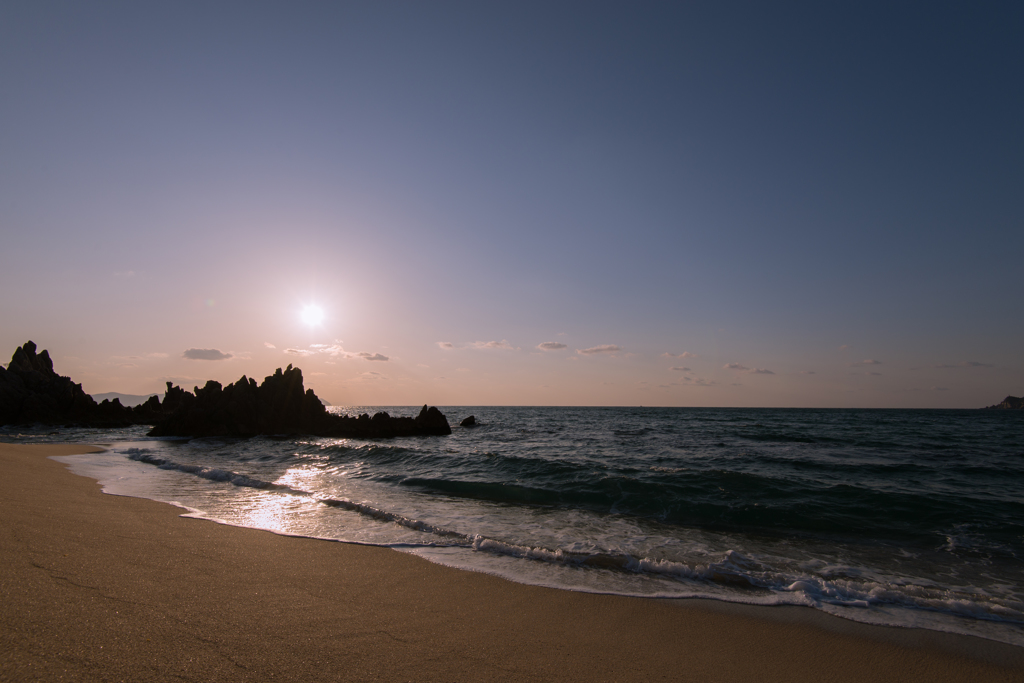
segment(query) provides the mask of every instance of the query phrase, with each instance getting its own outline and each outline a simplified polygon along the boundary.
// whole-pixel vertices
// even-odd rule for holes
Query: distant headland
[[[1024,398],[1012,396],[1007,396],[1001,403],[986,407],[985,409],[1014,409],[1019,410],[1024,409]]]
[[[127,408],[116,398],[98,403],[71,379],[57,374],[47,350],[37,353],[35,343],[29,341],[15,351],[6,369],[0,367],[0,425],[29,424],[37,423],[111,428],[135,425],[153,425],[150,436],[220,436],[245,437],[261,435],[306,434],[318,436],[377,438],[452,434],[446,418],[436,407],[424,406],[416,417],[393,417],[385,412],[355,417],[331,414],[311,389],[305,390],[300,368],[278,369],[260,384],[244,376],[226,387],[212,380],[190,392],[168,382],[163,402],[155,394],[139,405]]]

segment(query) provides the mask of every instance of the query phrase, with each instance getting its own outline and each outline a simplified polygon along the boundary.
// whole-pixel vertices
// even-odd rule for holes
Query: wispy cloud
[[[685,352],[677,353],[667,352],[661,355],[664,357],[671,358],[686,358],[697,357],[697,355],[687,351],[683,351]]]
[[[543,342],[537,345],[538,349],[546,351],[550,351],[566,349],[567,345],[563,343],[557,342]]]
[[[264,342],[265,347],[272,349],[276,349],[276,346],[273,344],[268,342]]]
[[[167,358],[169,354],[158,352],[152,352],[141,355],[113,356],[110,358],[115,362],[129,360],[138,360],[158,358]],[[69,356],[64,358],[70,358]]]
[[[354,354],[345,351],[339,342],[336,342],[332,344],[311,344],[310,347],[313,351],[315,353],[325,354],[334,357],[341,357],[348,358],[353,357]]]
[[[967,368],[989,368],[994,367],[994,365],[972,361],[965,361],[955,364],[937,364],[932,367],[940,369]]]
[[[723,369],[732,370],[748,374],[752,374],[775,375],[773,371],[763,368],[750,368],[738,363],[729,363],[723,366]]]
[[[590,355],[614,353],[622,351],[622,348],[617,345],[608,344],[606,345],[601,345],[584,349],[577,349],[576,353],[580,355]]]
[[[389,361],[389,357],[379,353],[361,352],[350,352],[345,350],[338,341],[332,344],[325,344],[321,343],[311,344],[308,349],[289,348],[284,350],[286,354],[302,356],[325,355],[335,358],[348,359],[353,359],[357,358],[369,361]]]
[[[671,367],[672,371],[688,373],[693,371],[688,367],[675,366]]]
[[[183,354],[184,358],[192,360],[201,360],[214,361],[227,360],[232,358],[232,354],[222,352],[216,349],[207,349],[189,348]]]
[[[485,342],[481,341],[473,342],[470,346],[477,349],[488,349],[511,350],[515,350],[515,348],[505,340],[499,341],[489,341]]]
[[[455,348],[453,343],[440,341],[436,342],[439,348],[446,350],[450,350]]]
[[[871,359],[861,361],[848,363],[848,367],[868,366],[877,365],[883,364],[879,361]]]

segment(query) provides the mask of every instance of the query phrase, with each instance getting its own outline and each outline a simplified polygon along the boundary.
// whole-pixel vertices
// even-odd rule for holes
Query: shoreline
[[[519,584],[486,574],[454,569],[390,549],[283,535],[181,517],[180,508],[148,500],[103,494],[95,480],[75,475],[47,456],[89,452],[92,446],[0,444],[0,562],[2,581],[0,680],[106,679],[145,680],[330,680],[362,678],[373,680],[644,680],[783,680],[1024,681],[1024,648],[968,636],[931,631],[860,624],[804,607],[767,607],[698,599],[663,600],[582,593]]]

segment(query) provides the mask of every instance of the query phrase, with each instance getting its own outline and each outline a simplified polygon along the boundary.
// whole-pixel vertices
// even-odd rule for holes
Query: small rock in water
[[[475,416],[471,415],[460,422],[461,427],[472,427],[477,426],[476,419],[475,421]]]

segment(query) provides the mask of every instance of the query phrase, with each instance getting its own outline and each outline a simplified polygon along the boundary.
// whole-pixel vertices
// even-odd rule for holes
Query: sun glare
[[[304,323],[311,326],[315,326],[321,324],[325,317],[324,312],[319,306],[313,305],[307,305],[302,309],[301,318]]]

